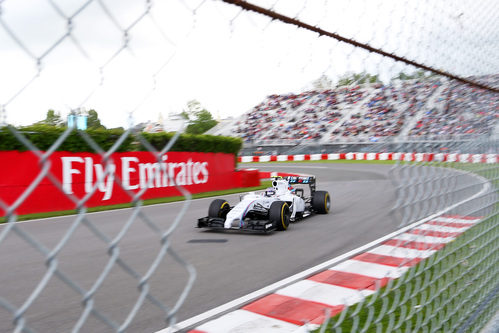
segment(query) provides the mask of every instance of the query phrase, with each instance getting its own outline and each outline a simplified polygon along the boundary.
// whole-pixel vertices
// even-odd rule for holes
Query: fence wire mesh
[[[416,265],[409,265],[410,259],[399,267],[408,266],[407,271],[399,279],[391,280],[385,287],[377,286],[375,293],[328,321],[320,331],[343,332],[375,332],[478,332],[497,311],[498,303],[498,252],[497,201],[498,170],[497,163],[487,164],[455,163],[420,160],[420,162],[400,161],[392,169],[392,179],[397,189],[397,201],[392,210],[402,225],[409,225],[417,221],[425,220],[424,228],[419,224],[397,239],[398,244],[409,252],[415,249],[432,253]],[[442,248],[437,237],[451,237],[456,224],[450,223],[454,219],[475,221],[472,227]],[[469,151],[497,151],[497,140],[476,141]],[[418,143],[412,146],[417,152]]]
[[[0,289],[0,329],[27,332],[54,330],[73,331],[140,331],[146,320],[141,311],[159,311],[167,326],[174,326],[178,312],[194,282],[195,270],[172,248],[173,233],[189,206],[190,193],[178,187],[187,199],[176,217],[159,220],[143,209],[141,199],[147,188],[130,193],[118,177],[114,182],[126,191],[133,206],[116,232],[102,228],[96,216],[87,213],[86,203],[98,189],[97,182],[82,199],[66,193],[59,179],[51,173],[50,157],[75,129],[69,128],[44,152],[26,138],[21,127],[42,119],[49,108],[67,114],[97,109],[104,124],[126,128],[109,150],[104,150],[82,130],[77,133],[103,160],[102,180],[111,172],[112,155],[130,135],[158,160],[171,149],[176,137],[159,152],[139,132],[147,125],[169,126],[173,121],[144,124],[164,112],[179,114],[188,99],[200,99],[224,118],[248,110],[241,118],[222,121],[215,134],[239,135],[247,142],[243,152],[296,153],[353,151],[372,152],[455,152],[473,154],[497,154],[497,114],[499,102],[499,3],[495,1],[383,1],[276,1],[183,0],[163,2],[145,1],[27,1],[0,0],[0,125],[37,158],[39,174],[15,201],[8,204],[0,198],[0,207],[5,213],[6,223],[0,228],[0,254],[14,243],[24,243],[22,250],[40,255],[27,291]],[[330,320],[324,331],[478,331],[498,309],[497,163],[472,164],[422,160],[397,162],[390,174],[398,195],[390,214],[404,226],[434,215],[480,218],[474,227],[373,295]],[[36,235],[42,231],[17,223],[17,209],[45,178],[72,201],[78,213],[67,228],[54,236],[49,244],[41,243]],[[89,285],[82,285],[77,268],[68,265],[66,252],[78,245],[70,243],[80,232],[96,250],[95,280]],[[133,267],[127,260],[126,237],[138,224],[145,225],[157,244],[156,253],[145,266]],[[75,294],[82,306],[72,307],[66,323],[51,323],[52,308],[43,315],[30,315],[31,309],[47,307],[63,288]],[[180,265],[187,272],[172,285],[179,289],[177,298],[165,300],[160,287],[153,288],[154,275],[162,265]],[[98,291],[107,288],[117,294],[131,294],[119,311],[110,313],[98,305],[104,301]],[[16,260],[4,256],[5,270],[16,271]],[[118,279],[131,280],[130,284],[118,284]],[[431,229],[421,237],[433,237]],[[182,131],[179,125],[167,128]]]

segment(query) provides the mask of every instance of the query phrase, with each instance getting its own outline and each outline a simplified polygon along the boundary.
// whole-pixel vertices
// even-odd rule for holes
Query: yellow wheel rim
[[[282,204],[281,213],[281,223],[283,227],[283,229],[287,229],[287,227],[285,223],[285,218],[284,209],[289,206],[287,204],[286,202],[283,206]]]

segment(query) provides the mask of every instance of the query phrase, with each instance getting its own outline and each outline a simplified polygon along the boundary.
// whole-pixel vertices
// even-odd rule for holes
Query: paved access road
[[[329,215],[319,215],[291,225],[287,231],[264,235],[213,232],[194,228],[196,219],[207,214],[208,205],[213,198],[194,200],[173,235],[172,245],[176,252],[197,268],[197,280],[185,303],[178,313],[177,321],[184,320],[335,257],[396,230],[399,224],[387,214],[395,198],[394,188],[388,178],[389,165],[306,163],[296,164],[272,164],[256,164],[260,170],[307,173],[318,176],[318,190],[328,190],[332,198],[332,210]],[[16,234],[10,233],[0,245],[0,297],[19,307],[32,292],[47,270],[42,256]],[[38,332],[70,332],[82,313],[81,297],[58,279],[53,277],[26,313],[28,327]],[[68,243],[57,256],[59,269],[64,272],[81,287],[88,290],[101,273],[108,261],[107,244],[98,239],[86,226],[78,226]],[[114,267],[94,298],[95,308],[118,323],[123,322],[139,296],[136,281],[118,267]],[[120,257],[138,272],[144,275],[159,249],[158,236],[139,218],[132,226],[120,243]],[[187,272],[168,256],[151,279],[151,291],[167,305],[173,306],[187,280]],[[49,249],[53,248],[75,220],[74,216],[20,223],[21,227]],[[153,332],[165,327],[164,314],[146,300],[127,332]],[[130,216],[131,209],[88,214],[88,218],[109,238],[115,237]],[[165,229],[171,224],[182,202],[144,207],[145,215]],[[111,332],[99,320],[91,316],[80,332]],[[12,315],[0,306],[0,332],[12,332]],[[232,204],[239,200],[239,194],[224,197]]]

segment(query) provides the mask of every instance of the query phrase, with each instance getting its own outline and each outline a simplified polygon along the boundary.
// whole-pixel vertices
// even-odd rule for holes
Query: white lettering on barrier
[[[376,158],[376,153],[368,153],[366,159],[369,160],[375,160]]]
[[[288,155],[278,155],[277,157],[277,161],[287,161],[288,159]]]
[[[317,161],[317,160],[321,160],[322,158],[322,154],[314,154],[310,155],[310,160]]]
[[[379,160],[383,160],[382,161],[388,160],[389,154],[387,153],[381,153],[379,156]]]
[[[97,181],[96,183],[97,189],[105,194],[102,200],[107,200],[111,197],[116,167],[113,163],[109,163],[105,172],[102,164],[94,164],[92,157],[87,157],[83,158],[79,157],[61,157],[63,171],[62,169],[63,177],[63,191],[68,194],[73,194],[72,183],[73,185],[72,176],[74,174],[81,174],[80,170],[73,167],[73,162],[84,163],[84,177],[85,181],[84,186],[85,193],[89,193],[93,190],[94,168]],[[107,175],[107,182],[105,179]]]
[[[204,162],[200,163],[201,162],[195,162],[193,168],[193,180],[194,184],[206,183],[208,180],[208,172],[207,170],[208,162]],[[199,180],[201,179],[198,178],[200,174],[203,175],[203,179]]]
[[[345,156],[346,159],[349,160],[353,160],[354,158],[354,153],[347,153]]]
[[[104,192],[104,196],[102,200],[107,200],[111,199],[114,182],[114,178],[116,170],[116,166],[111,163],[106,166],[107,168],[106,172],[101,164],[95,164],[95,170],[97,181],[98,191]],[[106,173],[107,175],[107,181],[105,181]],[[89,193],[89,191],[85,193]]]
[[[423,162],[424,160],[424,154],[422,153],[416,153],[415,156],[415,160],[418,162]]]
[[[86,157],[84,158],[85,162],[85,192],[87,193],[91,192],[93,183],[93,161],[92,157]]]
[[[252,162],[253,160],[253,156],[242,156],[241,158],[241,162]]]
[[[356,153],[356,160],[364,160],[364,158],[365,154],[363,153]]]
[[[395,161],[400,160],[400,158],[402,154],[403,153],[400,153],[396,152],[398,153],[393,153],[392,157],[392,161],[393,160]]]
[[[139,182],[140,188],[148,188],[161,187],[161,186],[160,167],[159,163],[139,163]]]
[[[486,159],[486,163],[490,164],[495,163],[496,163],[497,159],[496,154],[487,154]]]
[[[63,175],[63,188],[64,192],[68,194],[72,194],[73,193],[72,188],[72,175],[75,174],[81,174],[81,172],[77,169],[73,169],[72,164],[73,162],[84,163],[84,162],[83,158],[79,157],[62,157]]]
[[[269,162],[271,160],[271,156],[269,155],[263,155],[265,156],[260,156],[259,161],[262,162]]]
[[[138,157],[121,157],[122,182],[125,190],[135,190],[141,188],[161,188],[178,185],[190,185],[207,183],[209,178],[208,166],[208,162],[192,162],[191,158],[187,162],[167,163],[167,155],[162,157],[163,163],[140,163]],[[93,157],[87,157],[83,158],[70,156],[72,157],[61,157],[62,165],[62,171],[63,189],[66,194],[73,194],[73,175],[84,173],[84,177],[85,181],[84,188],[85,193],[91,193],[95,186],[99,192],[105,193],[102,200],[108,200],[112,197],[114,182],[116,171],[116,166],[111,163],[107,164],[105,169],[103,164],[93,163]],[[132,184],[132,179],[138,179],[138,184]]]
[[[457,154],[453,153],[454,154],[449,154],[447,157],[447,162],[456,162],[457,160]]]
[[[186,164],[183,162],[179,162],[181,163],[177,163],[177,165],[180,170],[177,174],[176,178],[175,178],[177,186],[178,185],[183,186],[187,184],[187,175]]]
[[[133,162],[138,163],[139,161],[137,157],[123,157],[121,158],[122,164],[122,172],[123,186],[125,190],[131,190],[138,189],[139,185],[138,184],[134,185],[130,185],[130,174],[136,172],[136,169],[130,166],[130,162]]]

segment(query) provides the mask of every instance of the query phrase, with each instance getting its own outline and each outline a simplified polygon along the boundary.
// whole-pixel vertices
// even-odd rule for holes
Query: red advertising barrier
[[[140,191],[145,191],[140,199],[147,199],[182,195],[174,185],[174,181],[192,193],[229,189],[237,187],[259,186],[259,178],[254,172],[238,171],[234,170],[234,156],[230,154],[218,153],[168,152],[159,161],[150,152],[130,152],[113,154],[109,162],[104,164],[99,154],[87,153],[54,152],[44,170],[39,160],[32,152],[0,151],[0,200],[5,204],[12,207],[32,183],[36,182],[34,189],[20,205],[16,206],[15,213],[19,214],[76,209],[78,204],[68,197],[73,196],[76,201],[89,196],[83,205],[89,207],[130,202],[132,197]],[[52,176],[60,182],[60,188],[43,172],[48,170]],[[0,203],[0,216],[4,216],[6,212]]]

